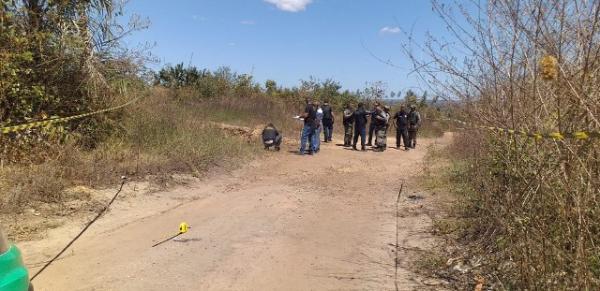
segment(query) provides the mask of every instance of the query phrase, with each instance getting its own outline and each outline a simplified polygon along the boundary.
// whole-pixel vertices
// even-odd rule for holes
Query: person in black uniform
[[[326,100],[321,108],[323,112],[323,119],[322,119],[324,138],[324,142],[331,142],[332,140],[333,127],[335,119],[334,116],[331,105],[330,105],[328,100]]]
[[[354,114],[354,126],[353,149],[357,151],[357,144],[359,135],[361,138],[361,152],[366,150],[365,144],[366,138],[366,126],[368,121],[367,116],[371,113],[364,109],[364,103],[358,103],[358,107]]]
[[[404,105],[402,105],[399,111],[395,113],[393,118],[395,123],[396,129],[396,148],[400,150],[401,144],[404,146],[405,150],[409,150],[410,146],[408,136],[408,113],[407,113]]]

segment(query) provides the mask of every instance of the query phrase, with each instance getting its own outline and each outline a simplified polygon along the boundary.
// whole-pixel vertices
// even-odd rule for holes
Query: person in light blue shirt
[[[315,144],[316,152],[320,152],[320,142],[321,144],[320,136],[323,129],[323,122],[324,112],[319,102],[316,102],[317,111],[316,112],[316,116],[318,128],[316,129],[315,136],[313,140]]]

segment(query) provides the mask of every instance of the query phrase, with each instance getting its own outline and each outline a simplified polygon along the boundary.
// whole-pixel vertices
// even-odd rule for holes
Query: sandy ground
[[[419,174],[428,145],[448,143],[450,136],[438,139],[422,140],[419,149],[407,152],[391,149],[383,153],[350,151],[334,144],[325,144],[320,154],[313,156],[300,156],[291,152],[296,149],[286,145],[280,153],[273,152],[228,174],[216,174],[205,180],[164,192],[145,194],[136,183],[128,183],[123,194],[106,215],[102,218],[63,256],[34,281],[37,290],[403,290],[444,289],[442,283],[421,278],[409,269],[415,254],[403,250],[430,249],[436,242],[430,233],[431,219],[427,212],[432,210],[436,196],[419,190],[411,178]],[[50,231],[44,240],[20,243],[33,273],[79,231],[86,221],[80,220]],[[193,227],[187,234],[154,248],[153,244],[177,232],[178,226],[183,220]],[[401,213],[396,230],[396,198],[403,179],[408,180],[400,202]],[[398,271],[395,266],[396,250],[399,250]],[[397,231],[400,245],[395,247]]]

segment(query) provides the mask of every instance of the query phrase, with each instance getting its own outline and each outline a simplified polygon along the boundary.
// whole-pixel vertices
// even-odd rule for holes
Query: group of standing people
[[[375,102],[373,110],[369,111],[365,109],[364,103],[358,103],[358,109],[354,110],[349,103],[343,112],[345,133],[344,142],[344,146],[348,147],[352,146],[353,150],[358,150],[357,145],[359,136],[361,140],[361,150],[365,151],[367,146],[373,146],[374,151],[385,151],[387,148],[387,134],[391,125],[395,125],[396,129],[396,148],[399,149],[404,145],[405,151],[416,147],[417,132],[421,123],[421,118],[419,113],[414,105],[410,105],[410,111],[407,112],[404,105],[392,117],[390,114],[390,107]],[[368,125],[368,144],[367,141],[367,123]],[[375,135],[375,144],[372,143]]]
[[[356,110],[348,103],[343,113],[344,137],[344,146],[358,150],[357,146],[359,137],[361,141],[361,151],[365,151],[367,146],[372,146],[374,151],[385,151],[387,147],[387,134],[391,125],[395,125],[396,131],[396,148],[400,149],[402,145],[406,151],[416,147],[417,132],[421,124],[421,117],[414,105],[410,105],[410,111],[406,111],[404,104],[392,117],[390,113],[390,107],[376,102],[371,111],[365,109],[364,103],[359,103]],[[301,136],[299,153],[302,155],[306,153],[312,154],[320,152],[320,133],[324,132],[324,142],[331,142],[334,122],[334,114],[329,102],[325,101],[322,106],[317,100],[311,102],[307,101],[305,110],[300,117],[304,119],[304,125]],[[368,144],[367,141],[367,125],[368,129]],[[373,137],[375,137],[375,143],[373,146]]]

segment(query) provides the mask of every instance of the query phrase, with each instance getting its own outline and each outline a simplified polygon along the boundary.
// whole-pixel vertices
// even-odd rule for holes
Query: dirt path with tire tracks
[[[352,151],[333,144],[324,144],[321,153],[315,156],[299,156],[290,152],[295,148],[284,147],[280,153],[271,153],[231,173],[215,175],[203,181],[165,192],[142,194],[133,191],[133,183],[128,184],[123,195],[109,212],[60,259],[35,280],[36,290],[394,290],[396,278],[400,290],[441,289],[437,283],[424,280],[410,270],[411,253],[400,252],[397,276],[394,264],[396,231],[399,235],[399,249],[428,249],[436,242],[430,233],[431,220],[426,212],[431,210],[432,196],[419,191],[411,180],[422,168],[426,147],[434,143],[446,144],[450,138],[446,136],[439,139],[424,139],[417,150],[407,152],[390,149],[383,153]],[[28,263],[46,261],[80,229],[82,221],[50,231],[46,240],[21,243]],[[180,221],[187,221],[192,228],[187,234],[155,248],[150,246],[176,231]],[[408,179],[400,204],[402,210],[396,230],[396,198],[403,179]],[[425,199],[412,200],[407,197],[416,193]]]

